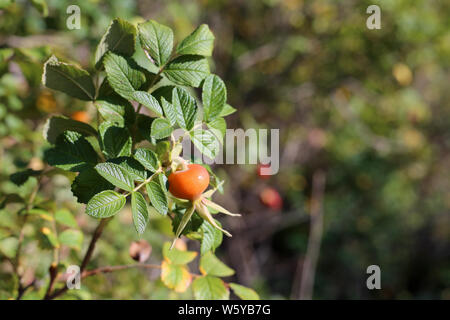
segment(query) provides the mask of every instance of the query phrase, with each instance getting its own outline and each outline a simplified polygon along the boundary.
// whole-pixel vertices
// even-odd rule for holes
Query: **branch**
[[[83,279],[87,277],[88,277],[102,273],[109,273],[122,270],[134,268],[153,269],[161,269],[161,265],[149,264],[135,264],[131,265],[123,265],[113,266],[99,267],[99,268],[82,272],[81,277]]]
[[[310,201],[310,209],[311,223],[307,250],[303,265],[300,260],[297,269],[299,273],[301,268],[301,281],[299,291],[293,290],[292,298],[303,300],[312,300],[317,263],[320,251],[321,242],[323,231],[323,200],[325,188],[326,176],[324,172],[319,170],[313,174],[312,189],[312,193]],[[294,281],[294,284],[299,281]]]
[[[105,219],[101,219],[100,222],[95,230],[88,248],[80,267],[80,273],[83,273],[93,254],[97,240],[99,239],[103,231],[107,224],[111,219],[112,218],[107,218]],[[46,300],[50,300],[55,298],[63,294],[69,289],[66,285],[58,290],[53,292],[54,293],[50,293],[43,298]]]

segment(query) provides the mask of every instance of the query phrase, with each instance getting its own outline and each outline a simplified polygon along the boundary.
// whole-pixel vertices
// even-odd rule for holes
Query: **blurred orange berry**
[[[75,120],[86,123],[88,123],[90,122],[90,118],[89,114],[85,111],[75,111],[71,116],[72,119]]]

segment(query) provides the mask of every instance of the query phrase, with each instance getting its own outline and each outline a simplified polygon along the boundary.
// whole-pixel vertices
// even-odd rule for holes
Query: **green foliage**
[[[91,198],[87,204],[86,209],[86,213],[91,216],[95,218],[105,218],[113,216],[116,214],[125,206],[126,200],[125,196],[111,190],[106,190],[97,194]]]
[[[43,84],[49,88],[63,92],[73,97],[83,100],[94,100],[95,96],[95,88],[91,77],[88,72],[74,65],[63,63],[59,61],[54,55],[44,64]]]
[[[139,192],[132,192],[131,197],[131,205],[134,225],[138,234],[142,234],[145,230],[149,219],[148,207],[143,195]]]

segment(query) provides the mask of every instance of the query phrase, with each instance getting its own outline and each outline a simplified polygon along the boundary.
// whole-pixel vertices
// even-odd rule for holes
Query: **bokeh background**
[[[42,154],[47,146],[40,131],[49,114],[60,113],[69,116],[81,110],[95,117],[95,107],[48,90],[41,85],[42,63],[54,52],[60,59],[79,62],[84,69],[93,70],[93,52],[111,19],[118,17],[137,22],[143,19],[154,19],[173,28],[177,41],[187,35],[199,24],[208,23],[216,37],[212,71],[223,78],[228,88],[228,102],[239,111],[228,118],[228,128],[280,128],[280,173],[271,177],[259,177],[257,165],[223,165],[214,168],[225,180],[224,193],[215,200],[242,214],[242,219],[221,219],[234,238],[227,239],[216,254],[237,271],[232,280],[255,288],[263,299],[299,299],[305,262],[319,245],[313,296],[314,299],[450,299],[450,2],[445,0],[47,0],[47,10],[40,1],[0,0],[0,196],[15,193],[26,197],[36,182],[32,178],[19,188],[9,180],[11,173],[27,168],[42,169]],[[190,292],[180,295],[168,292],[158,279],[158,271],[129,270],[85,279],[82,289],[70,294],[73,298],[174,299],[192,297]],[[99,266],[132,263],[127,247],[136,237],[128,211],[122,214],[109,225],[97,249],[92,263]],[[70,177],[56,175],[44,184],[37,197],[43,201],[52,199],[56,209],[67,208],[74,213],[85,232],[92,232],[95,221],[83,214],[83,206],[77,204],[70,191]],[[10,277],[5,259],[12,242],[9,231],[16,227],[14,204],[0,209],[0,298],[7,298]],[[29,277],[43,278],[51,261],[51,252],[31,241],[26,242],[25,255]],[[144,237],[154,247],[149,262],[161,261],[161,244],[171,238],[169,220],[154,217]],[[370,30],[366,28],[366,8],[375,3],[381,7],[381,30]],[[381,290],[367,290],[366,269],[370,265],[381,266]],[[81,30],[68,30],[66,24],[68,5],[77,4],[81,8]],[[37,220],[25,229],[30,240],[46,222]],[[76,263],[84,251],[68,251],[64,255]],[[318,216],[324,218],[321,231],[320,220],[310,218]],[[195,249],[196,244],[188,240],[187,246]],[[318,221],[311,237],[311,225]],[[36,298],[31,292],[25,298]]]

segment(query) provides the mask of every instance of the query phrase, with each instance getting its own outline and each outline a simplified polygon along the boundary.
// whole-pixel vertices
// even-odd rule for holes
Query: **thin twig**
[[[314,286],[316,268],[319,255],[323,230],[323,200],[326,180],[326,176],[324,172],[319,170],[313,174],[312,185],[312,191],[310,207],[311,224],[306,255],[303,264],[299,260],[298,271],[301,269],[301,281],[299,291],[293,290],[292,298],[296,299],[307,300],[312,299]]]
[[[42,174],[37,178],[37,183],[29,197],[25,210],[25,216],[24,216],[19,235],[17,248],[15,256],[13,262],[13,268],[14,272],[17,276],[18,280],[18,294],[17,299],[20,299],[24,291],[21,282],[21,277],[19,274],[20,255],[25,235],[25,225],[27,221],[28,217],[28,212],[32,209],[35,198],[40,187],[41,177],[42,179]]]
[[[161,265],[149,264],[134,264],[132,265],[126,265],[112,266],[100,267],[96,269],[84,271],[81,275],[82,280],[83,279],[90,276],[96,275],[102,273],[109,273],[122,270],[134,268],[153,269],[161,269]]]
[[[100,237],[103,231],[107,224],[111,219],[112,218],[108,218],[104,219],[101,219],[100,222],[95,230],[88,248],[81,264],[80,269],[80,274],[81,272],[82,274],[85,269],[91,258],[95,248],[96,243]],[[63,294],[68,290],[68,286],[65,286],[59,289],[60,290],[55,291],[44,298],[45,299],[53,299]]]

